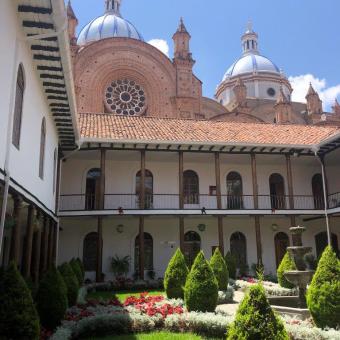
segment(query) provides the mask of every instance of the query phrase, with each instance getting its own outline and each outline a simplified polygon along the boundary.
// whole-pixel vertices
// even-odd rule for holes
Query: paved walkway
[[[220,305],[218,306],[219,310],[223,310],[225,312],[229,315],[231,315],[235,314],[238,308],[239,304],[242,300],[244,296],[244,292],[239,291],[235,291],[234,296],[233,303]]]

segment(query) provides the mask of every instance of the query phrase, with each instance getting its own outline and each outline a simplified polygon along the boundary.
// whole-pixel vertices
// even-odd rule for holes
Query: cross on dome
[[[247,25],[247,29],[243,36],[242,37],[242,43],[243,53],[244,55],[249,54],[259,54],[258,47],[258,36],[256,32],[254,32],[253,28],[253,24],[251,20],[249,20]]]
[[[120,11],[121,1],[123,0],[106,0],[106,12],[113,12],[117,15],[120,16]]]

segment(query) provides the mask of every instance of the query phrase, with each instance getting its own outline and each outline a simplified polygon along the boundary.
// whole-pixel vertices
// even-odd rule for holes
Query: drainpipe
[[[324,212],[325,216],[327,233],[328,245],[331,246],[331,235],[329,222],[328,209],[328,200],[326,188],[325,168],[324,162],[323,161],[321,157],[318,153],[319,149],[318,147],[314,148],[313,149],[314,153],[321,166],[322,176],[323,186],[324,206]]]

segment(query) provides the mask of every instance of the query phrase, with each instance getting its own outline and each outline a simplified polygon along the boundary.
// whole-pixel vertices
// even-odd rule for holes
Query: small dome
[[[110,0],[112,1],[107,1],[107,9],[105,14],[93,20],[83,28],[79,35],[77,42],[78,46],[83,46],[89,43],[107,38],[112,38],[119,37],[130,38],[142,41],[144,41],[142,35],[138,31],[133,24],[121,17],[119,10],[120,1],[114,1]]]
[[[262,72],[268,72],[273,73],[280,74],[280,70],[272,61],[265,57],[257,54],[247,54],[236,61],[228,70],[224,76],[223,80],[227,80],[225,79],[236,76],[247,73]]]

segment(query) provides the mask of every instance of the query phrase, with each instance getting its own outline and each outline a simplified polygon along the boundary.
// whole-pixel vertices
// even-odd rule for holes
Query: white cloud
[[[288,78],[294,90],[292,94],[292,101],[304,102],[306,101],[305,97],[307,93],[310,83],[312,83],[313,88],[319,93],[320,98],[323,102],[324,110],[326,111],[330,111],[333,104],[335,100],[340,94],[340,84],[334,86],[328,87],[327,84],[326,79],[320,79],[311,74],[304,74],[306,75],[292,76]]]
[[[165,54],[165,55],[169,57],[169,46],[166,40],[160,39],[152,39],[148,41],[148,43],[155,47]]]

